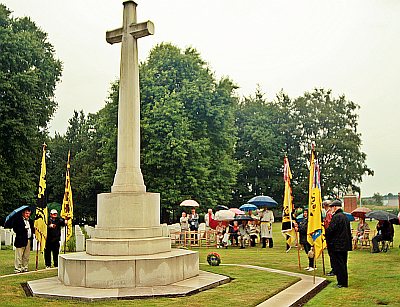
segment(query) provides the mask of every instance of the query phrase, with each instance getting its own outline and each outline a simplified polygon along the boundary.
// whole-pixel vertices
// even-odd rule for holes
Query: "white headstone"
[[[80,229],[79,225],[75,225],[75,229],[76,247],[76,252],[86,251],[85,250],[85,237],[82,232],[81,227]]]
[[[4,245],[7,246],[11,246],[12,244],[12,234],[11,230],[7,229],[5,231],[5,241]]]
[[[5,239],[5,231],[4,227],[0,227],[0,243],[1,241],[4,245]]]
[[[65,237],[65,227],[62,227],[61,230],[61,235],[60,248],[62,249],[64,245]]]
[[[87,225],[85,225],[85,230],[87,234],[91,239],[92,235],[93,237],[94,227]]]
[[[38,246],[36,238],[34,236],[33,241],[33,251],[36,251],[37,250],[37,246]]]
[[[162,236],[164,237],[168,237],[170,234],[168,226],[165,222],[164,224],[160,225],[162,226]]]

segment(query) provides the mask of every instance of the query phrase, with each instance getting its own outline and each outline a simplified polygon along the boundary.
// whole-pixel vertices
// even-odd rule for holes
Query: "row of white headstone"
[[[4,227],[0,226],[0,250],[2,245],[7,246],[13,246],[15,235],[14,231],[11,229],[5,229]],[[76,224],[75,227],[76,250],[77,251],[85,251],[85,236],[82,231],[80,227]],[[61,228],[61,235],[60,250],[63,247],[65,238],[65,228]],[[86,224],[85,229],[89,236],[91,236],[92,232],[93,232],[94,228],[90,226],[86,229]],[[33,250],[37,251],[37,241],[34,237],[33,242]]]

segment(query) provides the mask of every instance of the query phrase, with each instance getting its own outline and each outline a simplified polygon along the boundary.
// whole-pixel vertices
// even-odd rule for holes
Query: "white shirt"
[[[28,239],[31,238],[32,234],[32,232],[29,221],[30,220],[24,219],[25,227],[26,230],[27,228],[28,235]]]

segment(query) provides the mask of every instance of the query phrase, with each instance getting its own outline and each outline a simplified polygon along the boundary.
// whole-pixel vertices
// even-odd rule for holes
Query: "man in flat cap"
[[[343,212],[342,207],[342,202],[339,200],[334,200],[329,206],[333,213],[332,219],[326,231],[326,236],[327,244],[333,270],[337,277],[337,288],[348,287],[348,274],[347,267],[348,251],[352,251],[352,240],[350,222]]]

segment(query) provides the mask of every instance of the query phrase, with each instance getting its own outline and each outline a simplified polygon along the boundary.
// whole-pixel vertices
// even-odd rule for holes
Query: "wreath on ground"
[[[207,261],[209,265],[213,266],[217,266],[221,263],[221,259],[219,254],[215,252],[210,252],[207,256]]]

